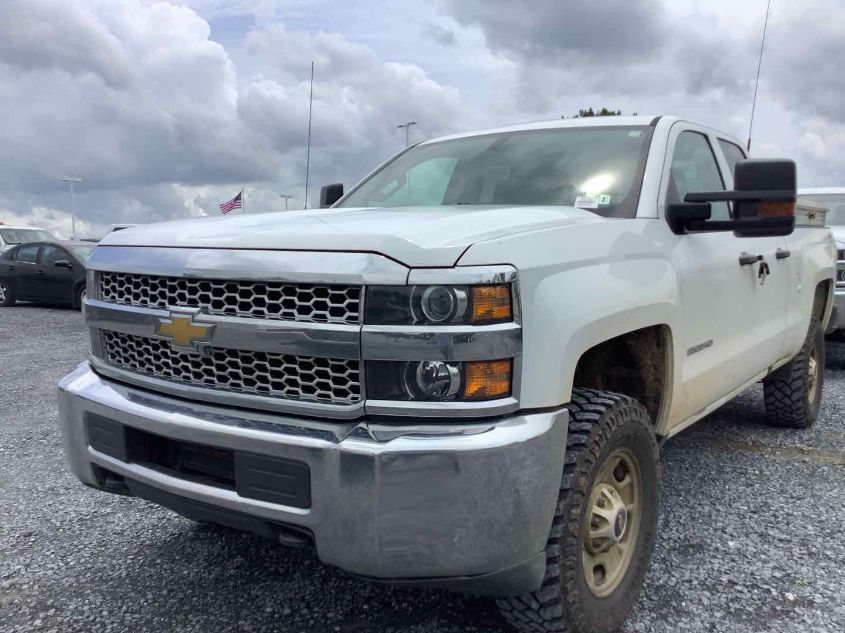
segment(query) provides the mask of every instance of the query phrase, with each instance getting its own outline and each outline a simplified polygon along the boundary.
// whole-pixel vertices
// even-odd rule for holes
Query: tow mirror
[[[784,236],[792,234],[795,224],[796,180],[796,166],[794,161],[775,159],[740,160],[735,167],[735,189],[731,191],[715,191],[686,194],[685,203],[671,204],[667,210],[667,219],[672,230],[677,233],[696,232],[731,231],[738,237]],[[711,202],[734,202],[733,219],[710,221],[710,206]]]
[[[344,187],[342,183],[333,183],[322,187],[320,191],[320,208],[328,208],[340,199],[344,193]]]
[[[673,203],[668,206],[667,213],[667,219],[671,229],[677,234],[682,234],[686,232],[688,227],[692,226],[695,223],[700,223],[709,220],[711,216],[711,206],[710,202],[698,203],[680,202],[682,203]]]
[[[53,263],[55,267],[64,268],[70,270],[74,269],[72,263],[68,260],[57,260]]]

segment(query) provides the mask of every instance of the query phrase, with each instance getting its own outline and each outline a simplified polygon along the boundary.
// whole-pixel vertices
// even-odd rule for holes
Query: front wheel
[[[815,422],[819,410],[824,382],[825,348],[824,334],[821,322],[813,316],[805,341],[799,353],[788,363],[777,370],[763,381],[766,416],[768,423],[775,426],[793,428],[808,428]]]
[[[565,464],[557,506],[546,550],[546,573],[541,589],[528,594],[498,600],[502,615],[518,630],[525,633],[610,632],[619,628],[626,619],[638,597],[649,562],[655,539],[658,514],[660,478],[659,452],[652,423],[643,406],[627,396],[593,389],[575,389],[569,406],[570,418]]]
[[[14,305],[15,301],[15,298],[11,288],[10,288],[2,282],[0,282],[0,307],[5,307]]]

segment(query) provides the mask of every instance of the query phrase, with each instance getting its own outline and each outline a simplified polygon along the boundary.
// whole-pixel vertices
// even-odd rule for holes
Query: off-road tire
[[[14,305],[16,300],[14,295],[11,289],[6,284],[0,283],[0,286],[2,286],[2,292],[0,292],[0,307],[6,307]]]
[[[765,410],[767,422],[774,426],[790,428],[807,428],[813,425],[817,417],[823,391],[825,358],[825,345],[823,328],[818,318],[813,317],[805,340],[799,353],[788,363],[777,370],[763,381]],[[810,398],[810,385],[809,370],[811,354],[815,357],[816,370],[814,397]]]
[[[75,289],[73,297],[72,304],[73,309],[81,311],[86,291],[86,287],[84,283],[81,286]]]
[[[528,594],[500,599],[497,603],[504,618],[521,633],[599,633],[614,631],[622,625],[637,600],[650,559],[656,534],[660,491],[659,451],[652,422],[643,406],[631,397],[594,389],[574,389],[569,409],[570,417],[564,469],[559,496],[546,549],[546,572],[541,588]],[[593,483],[601,466],[611,453],[622,447],[628,449],[638,462],[642,479],[643,494],[642,513],[637,544],[625,576],[615,590],[605,598],[597,598],[588,587],[582,565],[582,530]]]

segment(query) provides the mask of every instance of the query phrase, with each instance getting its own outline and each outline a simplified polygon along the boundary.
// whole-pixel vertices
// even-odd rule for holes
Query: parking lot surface
[[[0,631],[206,631],[291,631],[496,632],[508,630],[490,600],[436,591],[389,587],[357,579],[322,564],[313,552],[289,549],[252,535],[195,524],[144,501],[96,492],[80,485],[65,469],[57,425],[55,382],[85,356],[88,338],[78,312],[24,305],[0,310]],[[842,632],[845,625],[845,344],[829,344],[825,391],[819,422],[807,431],[775,430],[764,425],[761,387],[755,387],[664,445],[661,520],[655,556],[641,599],[625,631]]]

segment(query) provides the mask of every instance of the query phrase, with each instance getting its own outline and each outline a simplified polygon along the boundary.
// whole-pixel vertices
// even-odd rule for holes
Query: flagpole
[[[242,214],[246,214],[245,197],[245,189],[246,188],[242,187],[241,195],[242,213]]]
[[[309,182],[310,160],[311,127],[312,123],[313,93],[314,67],[314,61],[312,61],[311,68],[310,90],[309,103],[309,113],[307,139],[306,162],[305,193],[304,209],[308,209],[308,188]]]

